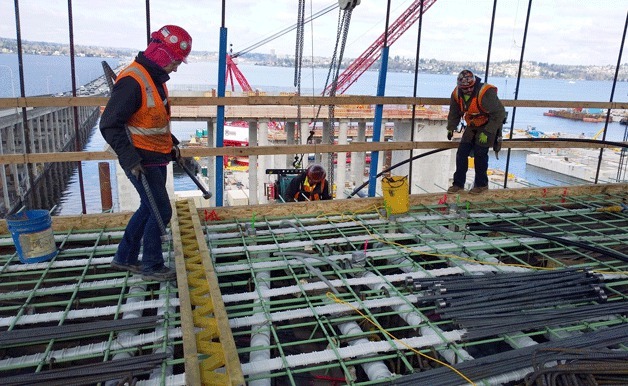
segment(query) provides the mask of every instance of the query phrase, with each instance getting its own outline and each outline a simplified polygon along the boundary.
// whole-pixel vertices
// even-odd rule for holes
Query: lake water
[[[612,81],[597,81],[530,79],[521,79],[518,99],[539,100],[590,101],[609,102],[611,94]],[[65,92],[71,89],[69,57],[26,55],[24,59],[26,95],[31,96]],[[514,117],[514,128],[524,128],[533,127],[546,133],[558,132],[592,137],[603,127],[604,123],[590,123],[543,116],[544,108],[518,108]],[[181,66],[168,83],[170,89],[174,91],[184,90],[205,91],[217,87],[217,62],[199,62]],[[240,65],[241,70],[253,88],[272,93],[296,90],[293,84],[294,72],[293,68]],[[526,165],[524,152],[512,152],[509,171],[535,185],[545,186],[577,182],[565,176]],[[423,97],[448,97],[454,87],[456,74],[446,75],[418,74],[416,96]],[[99,213],[101,205],[98,190],[98,161],[85,161],[82,165],[87,209],[87,213]],[[0,97],[11,97],[13,89],[19,94],[19,86],[16,55],[0,55]],[[409,73],[388,73],[387,78],[386,96],[413,96],[414,75]],[[319,95],[324,86],[327,75],[327,69],[304,69],[302,73],[302,95]],[[59,214],[78,214],[81,210],[78,177],[75,173],[59,205]],[[75,67],[78,78],[77,86],[88,82],[102,74],[101,58],[77,58]],[[375,95],[378,75],[376,71],[368,71],[348,90],[347,94]],[[502,78],[490,78],[489,82],[497,86],[500,99],[514,99],[516,79]],[[180,140],[187,140],[199,128],[205,127],[203,122],[173,122],[173,132]],[[626,127],[615,121],[609,124],[606,139],[614,141],[622,141]],[[175,190],[192,190],[197,188],[186,175],[175,171]],[[618,82],[614,94],[614,102],[628,102],[628,82]],[[87,146],[86,151],[101,151],[105,144],[99,131],[95,130]],[[490,168],[505,169],[506,152],[500,152],[500,160],[496,160],[491,151]],[[118,64],[118,60],[107,58],[109,65],[114,69]],[[510,120],[505,127],[510,127],[513,115],[513,108],[508,108]],[[111,183],[115,193],[115,178]]]

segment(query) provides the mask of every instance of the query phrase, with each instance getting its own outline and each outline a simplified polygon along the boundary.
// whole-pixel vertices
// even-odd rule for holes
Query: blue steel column
[[[377,96],[385,96],[386,77],[387,73],[389,51],[388,42],[388,33],[390,16],[391,0],[387,0],[387,6],[384,39],[381,58],[381,64],[378,81]],[[369,172],[369,186],[368,193],[369,197],[374,197],[376,189],[377,170],[379,154],[378,150],[371,152],[371,162]],[[383,113],[383,104],[378,104],[375,108],[375,113],[373,125],[373,133],[372,142],[380,142],[381,132],[381,128]]]
[[[220,30],[219,55],[218,70],[218,97],[224,97],[225,95],[226,58],[227,36],[227,29],[223,26]],[[219,207],[223,206],[224,179],[223,172],[223,156],[216,156],[216,177],[215,206]],[[223,147],[224,133],[224,127],[225,105],[217,105],[217,112],[216,145],[217,148]]]
[[[384,96],[385,92],[389,47],[385,46],[382,49],[382,59],[378,82],[377,96]],[[369,188],[368,193],[369,197],[374,197],[376,189],[376,181],[379,152],[374,150],[371,154],[371,160],[369,174]],[[375,112],[373,126],[373,133],[372,142],[380,142],[383,111],[383,104],[377,104],[375,108]]]

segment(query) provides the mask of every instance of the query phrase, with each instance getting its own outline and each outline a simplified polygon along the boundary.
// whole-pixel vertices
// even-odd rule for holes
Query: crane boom
[[[386,34],[382,33],[378,39],[373,43],[339,75],[336,85],[336,90],[337,94],[342,94],[376,61],[380,58]],[[421,0],[414,0],[412,4],[389,26],[388,33],[388,44],[391,45],[413,25],[419,18],[421,14]],[[437,0],[424,0],[423,12],[427,11]],[[331,86],[329,86],[325,89],[324,94],[328,94],[330,90]]]
[[[239,69],[234,61],[232,55],[226,54],[226,67],[225,82],[231,84],[232,91],[235,90],[234,81],[233,82],[234,77],[240,86],[243,92],[247,92],[252,91],[252,88],[248,82],[244,75]]]

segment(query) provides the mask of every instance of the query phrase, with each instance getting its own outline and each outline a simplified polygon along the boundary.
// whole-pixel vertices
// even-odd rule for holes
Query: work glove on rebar
[[[139,163],[135,165],[130,169],[130,173],[134,176],[139,180],[141,175],[146,173],[146,171],[143,167],[141,163]]]
[[[179,162],[180,162],[181,158],[181,155],[179,147],[177,145],[173,145],[171,152],[171,157],[172,161]]]
[[[451,141],[453,137],[453,130],[448,130],[447,135],[447,139]]]

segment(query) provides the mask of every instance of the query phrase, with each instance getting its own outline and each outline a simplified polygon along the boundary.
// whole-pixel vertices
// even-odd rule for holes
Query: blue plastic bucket
[[[8,216],[6,220],[8,228],[12,235],[19,258],[22,263],[35,263],[49,260],[55,257],[58,253],[57,247],[54,240],[54,235],[51,226],[52,221],[48,210],[27,210],[14,215]]]

